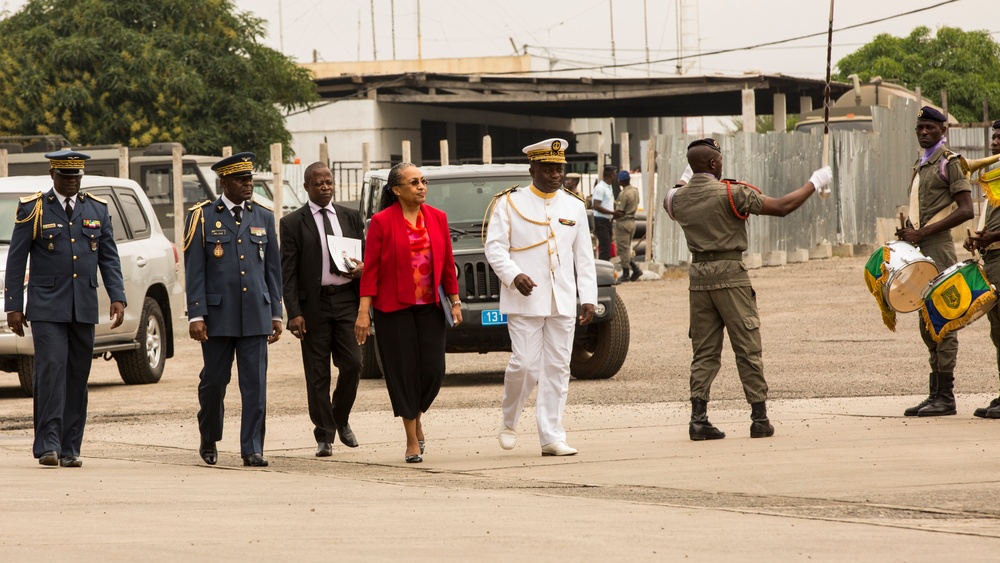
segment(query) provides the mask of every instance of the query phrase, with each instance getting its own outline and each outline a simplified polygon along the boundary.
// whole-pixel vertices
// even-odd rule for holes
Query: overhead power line
[[[510,74],[547,73],[580,71],[589,70],[601,70],[639,66],[649,64],[672,62],[679,60],[752,50],[827,35],[829,31],[825,30],[820,32],[748,46],[706,52],[685,56],[680,56],[660,59],[648,62],[642,61],[627,63],[558,69],[543,71],[515,71],[494,73],[499,75]],[[919,13],[930,10],[959,1],[960,0],[945,0],[936,4],[865,22],[839,28],[834,31],[846,31]]]

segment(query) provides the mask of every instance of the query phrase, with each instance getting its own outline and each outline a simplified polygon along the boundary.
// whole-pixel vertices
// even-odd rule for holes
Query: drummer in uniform
[[[1000,283],[1000,207],[989,204],[985,208],[982,214],[983,221],[976,233],[966,239],[964,246],[968,251],[979,250],[982,254],[983,266],[987,279],[994,283]],[[994,306],[987,314],[990,324],[990,336],[997,352],[998,373],[1000,373],[1000,308]],[[975,409],[973,415],[982,418],[1000,419],[1000,396],[992,400],[988,406]],[[1000,154],[1000,120],[995,120],[992,125],[993,130],[990,148],[993,155]]]
[[[904,226],[895,232],[899,239],[917,246],[924,255],[932,259],[940,272],[958,262],[951,230],[974,217],[970,184],[960,165],[959,155],[949,150],[946,145],[947,118],[939,110],[925,105],[918,111],[915,130],[922,154],[913,167],[910,191],[909,217]],[[954,372],[958,349],[956,332],[949,332],[938,342],[934,341],[922,318],[917,318],[921,336],[928,349],[930,369],[928,397],[918,404],[904,410],[904,416],[939,416],[956,414],[954,391]]]
[[[597,302],[596,272],[585,205],[579,197],[562,187],[567,142],[562,139],[549,139],[522,149],[529,159],[532,182],[528,187],[507,189],[495,196],[485,244],[486,257],[503,285],[500,294],[500,311],[507,315],[512,353],[505,372],[502,405],[503,427],[499,434],[500,447],[509,450],[516,446],[516,427],[525,403],[537,383],[536,420],[543,457],[573,455],[578,451],[567,445],[562,417],[569,389],[571,352],[577,320],[582,326],[591,323]],[[577,316],[577,294],[581,310]]]
[[[771,437],[775,431],[767,418],[766,403],[768,387],[763,374],[762,347],[755,293],[742,256],[748,247],[747,220],[750,215],[784,216],[798,208],[814,193],[825,189],[833,178],[830,168],[824,167],[814,172],[807,184],[781,197],[771,199],[749,184],[722,179],[723,154],[717,140],[708,138],[694,141],[688,146],[687,159],[694,173],[687,185],[669,190],[665,201],[669,216],[682,227],[692,257],[689,271],[690,335],[693,351],[690,380],[691,416],[688,436],[695,441],[725,438],[725,433],[713,426],[706,417],[711,385],[720,368],[724,329],[728,332],[746,399],[751,405],[750,438]]]

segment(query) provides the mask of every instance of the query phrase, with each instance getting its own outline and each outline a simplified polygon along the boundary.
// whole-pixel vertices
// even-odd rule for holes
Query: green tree
[[[881,33],[872,41],[838,61],[835,80],[847,81],[847,75],[857,74],[863,83],[875,76],[881,76],[884,80],[900,84],[912,89],[920,86],[923,96],[941,106],[941,90],[947,90],[948,110],[961,123],[982,122],[984,97],[994,114],[1000,114],[1000,46],[987,31],[964,31],[957,28],[941,27],[933,37],[929,28],[922,26],[916,28],[905,39]]]
[[[141,148],[155,142],[169,141],[182,142],[190,153],[219,154],[223,146],[256,152],[264,165],[268,163],[269,143],[283,142],[287,159],[291,155],[290,136],[284,125],[283,112],[304,108],[317,97],[309,73],[286,56],[260,43],[264,33],[263,20],[249,13],[237,11],[232,0],[31,0],[23,9],[0,22],[0,135],[63,135],[74,145],[120,144]]]

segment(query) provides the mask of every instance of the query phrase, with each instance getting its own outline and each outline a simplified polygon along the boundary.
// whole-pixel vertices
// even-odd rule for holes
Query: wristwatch
[[[450,303],[453,308],[461,305],[461,301],[459,300],[457,300]]]

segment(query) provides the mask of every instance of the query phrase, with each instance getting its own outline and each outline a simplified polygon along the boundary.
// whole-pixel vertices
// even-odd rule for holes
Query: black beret
[[[997,120],[992,123],[992,127],[994,130],[999,129],[1000,129],[1000,120]]]
[[[695,140],[688,145],[688,150],[698,146],[706,146],[716,151],[717,152],[721,153],[721,147],[719,143],[715,139],[709,138],[705,138],[703,139]]]
[[[917,112],[917,119],[934,121],[943,123],[947,121],[947,118],[938,110],[929,106],[924,106]]]

